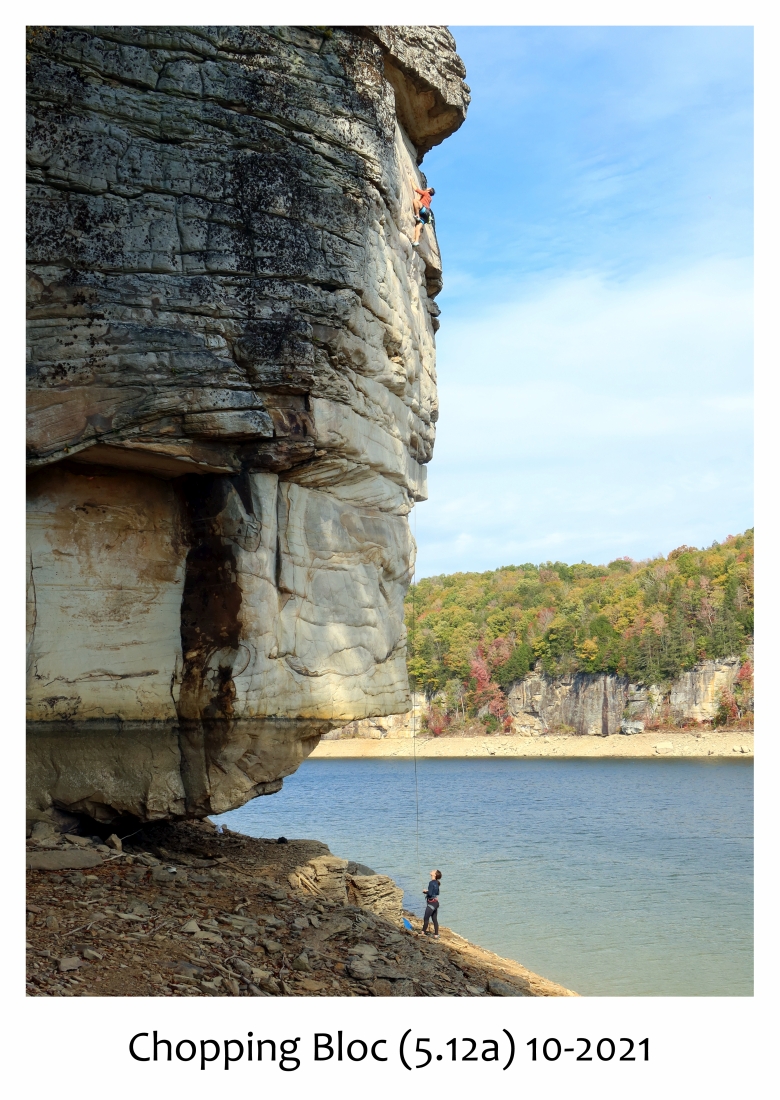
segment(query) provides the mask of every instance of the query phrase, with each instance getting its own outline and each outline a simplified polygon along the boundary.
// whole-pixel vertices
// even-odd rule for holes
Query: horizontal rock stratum
[[[403,598],[415,557],[407,513],[425,494],[425,464],[431,459],[437,415],[435,351],[441,264],[433,227],[425,227],[419,251],[413,249],[413,188],[424,185],[421,157],[462,124],[470,96],[452,37],[444,27],[261,28],[68,27],[31,29],[28,42],[29,168],[29,515],[28,608],[29,804],[34,818],[53,806],[108,821],[124,813],[146,820],[217,813],[279,788],[328,728],[353,720],[408,709]]]

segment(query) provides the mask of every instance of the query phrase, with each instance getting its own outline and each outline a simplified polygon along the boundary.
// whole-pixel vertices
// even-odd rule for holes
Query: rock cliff
[[[333,725],[408,708],[403,600],[415,556],[407,514],[425,495],[425,466],[432,454],[437,413],[435,351],[441,264],[433,228],[425,228],[419,253],[411,249],[413,192],[423,154],[462,124],[470,97],[453,39],[445,28],[36,27],[29,34],[29,476],[28,661],[30,813],[38,817],[52,806],[108,821],[123,813],[146,820],[217,813],[275,789]]]
[[[570,677],[553,678],[534,671],[511,686],[508,696],[513,732],[532,736],[550,732],[566,731],[581,735],[606,736],[623,732],[628,734],[641,732],[645,724],[674,726],[689,723],[711,723],[718,711],[722,692],[730,692],[734,687],[742,662],[737,656],[715,661],[705,661],[682,673],[666,686],[633,684],[626,678],[610,675],[581,673]]]
[[[641,733],[645,726],[680,726],[692,723],[711,723],[718,713],[723,693],[733,693],[743,662],[741,658],[735,656],[701,662],[664,686],[633,684],[627,678],[614,675],[579,673],[571,676],[553,677],[535,670],[511,684],[507,693],[508,710],[511,717],[511,733],[523,736],[539,736],[550,733],[596,736]],[[414,730],[424,734],[429,705],[420,702],[413,719],[412,711],[391,717],[354,721],[325,735],[326,740],[357,738],[375,739],[411,737]],[[752,692],[743,699],[746,711],[752,711]],[[748,650],[748,658],[752,665],[752,645]]]

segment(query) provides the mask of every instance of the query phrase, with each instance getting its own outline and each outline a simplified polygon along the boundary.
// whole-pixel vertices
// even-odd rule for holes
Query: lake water
[[[258,799],[217,819],[250,836],[320,839],[334,854],[358,861],[394,878],[405,890],[405,907],[422,913],[422,892],[432,866],[443,870],[440,921],[462,935],[584,995],[753,995],[753,770],[751,761],[670,760],[426,759],[417,761],[419,800],[419,863],[417,845],[414,762],[406,759],[341,760],[307,760],[277,795]]]

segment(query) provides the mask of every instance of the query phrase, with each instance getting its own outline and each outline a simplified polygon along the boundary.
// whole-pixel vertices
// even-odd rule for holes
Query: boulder
[[[72,848],[66,851],[27,852],[26,865],[28,869],[45,870],[51,871],[68,869],[79,870],[98,866],[102,861],[101,856],[96,852]]]
[[[347,903],[347,895],[346,876],[348,861],[331,855],[314,857],[307,864],[297,867],[289,876],[290,886],[306,894],[337,902]]]
[[[188,884],[188,877],[187,872],[179,868],[164,866],[156,866],[151,869],[151,878],[152,882],[158,885],[178,885],[182,886]]]
[[[347,892],[350,903],[357,905],[364,909],[390,919],[396,923],[400,923],[402,916],[403,890],[388,876],[372,874],[368,875],[348,875]]]
[[[368,982],[372,980],[374,976],[374,971],[369,961],[362,958],[353,958],[348,961],[346,965],[346,969],[350,976],[361,981]]]
[[[531,996],[530,987],[521,988],[519,984],[513,984],[499,979],[491,978],[488,982],[488,992],[496,996],[508,997],[525,996]]]
[[[644,723],[637,720],[633,721],[624,719],[621,723],[620,728],[620,733],[626,735],[634,735],[644,733]]]
[[[370,876],[377,875],[375,871],[366,865],[355,861],[349,861],[347,865],[347,872],[350,876],[357,875]]]
[[[69,957],[64,957],[58,961],[58,969],[61,973],[79,969],[84,965],[84,961],[77,956],[71,956]]]

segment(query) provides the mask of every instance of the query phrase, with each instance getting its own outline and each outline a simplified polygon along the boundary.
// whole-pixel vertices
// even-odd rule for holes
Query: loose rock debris
[[[110,847],[97,837],[44,837],[28,840],[28,995],[38,996],[575,996],[571,991],[476,946],[442,926],[440,940],[420,936],[421,921],[400,908],[401,891],[385,876],[348,873],[351,867],[362,872],[371,870],[334,857],[323,843],[305,840],[278,841],[251,838],[225,830],[219,835],[209,821],[150,825],[123,842],[115,835]],[[98,855],[95,865],[69,866],[67,852]],[[404,930],[402,915],[410,920],[416,933]],[[60,859],[41,861],[35,856],[60,854]]]

